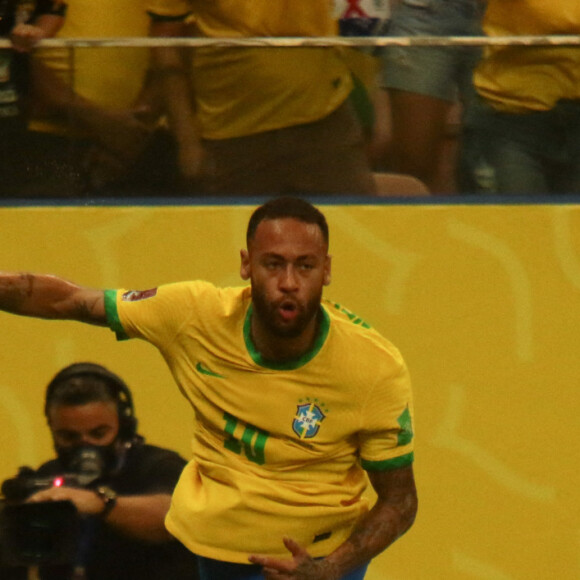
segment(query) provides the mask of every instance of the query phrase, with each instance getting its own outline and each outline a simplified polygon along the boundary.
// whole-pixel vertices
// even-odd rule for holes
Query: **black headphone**
[[[132,395],[126,383],[117,375],[101,365],[88,362],[70,364],[57,373],[48,385],[46,391],[44,412],[47,417],[50,404],[56,387],[63,382],[72,378],[85,376],[90,377],[95,377],[104,381],[116,402],[119,420],[119,438],[124,441],[131,441],[137,436],[137,421],[134,410]]]

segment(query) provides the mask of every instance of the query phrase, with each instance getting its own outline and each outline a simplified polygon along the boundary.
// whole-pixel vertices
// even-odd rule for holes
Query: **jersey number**
[[[241,439],[237,439],[234,435],[238,423],[238,419],[228,413],[224,413],[223,417],[226,421],[225,430],[227,436],[224,444],[225,448],[237,454],[242,454],[242,449],[248,460],[260,465],[265,464],[265,459],[264,448],[269,435],[268,433],[250,425],[246,425],[243,433]]]

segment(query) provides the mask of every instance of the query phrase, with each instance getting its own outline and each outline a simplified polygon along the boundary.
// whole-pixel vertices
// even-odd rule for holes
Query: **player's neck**
[[[273,334],[261,325],[255,316],[252,319],[251,330],[252,340],[256,349],[265,360],[279,363],[293,360],[301,357],[312,349],[318,335],[320,323],[320,316],[316,315],[299,336],[295,337],[281,337]]]

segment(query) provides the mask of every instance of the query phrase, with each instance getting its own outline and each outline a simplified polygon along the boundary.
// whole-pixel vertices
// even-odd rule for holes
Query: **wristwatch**
[[[106,518],[110,512],[115,506],[117,501],[117,494],[114,490],[107,486],[100,486],[96,488],[95,492],[98,496],[104,503],[104,507],[103,511],[99,514],[101,518]]]

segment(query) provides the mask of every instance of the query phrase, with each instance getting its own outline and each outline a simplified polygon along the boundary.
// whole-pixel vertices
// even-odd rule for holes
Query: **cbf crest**
[[[293,431],[302,439],[306,439],[315,437],[319,431],[322,422],[326,416],[322,409],[323,405],[317,402],[309,401],[297,405],[297,410],[296,415],[293,421]]]

